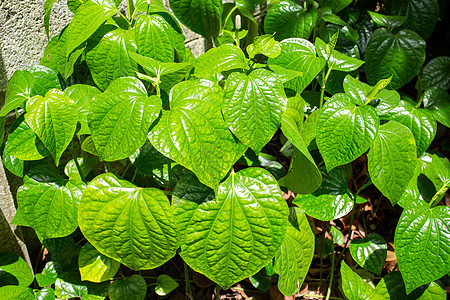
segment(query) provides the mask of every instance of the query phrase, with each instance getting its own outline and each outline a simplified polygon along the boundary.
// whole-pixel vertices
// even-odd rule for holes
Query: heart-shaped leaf
[[[359,265],[367,270],[380,275],[386,259],[387,255],[387,245],[384,239],[379,235],[375,233],[369,233],[365,238],[361,239],[355,239],[351,241],[350,248],[350,252],[353,258]]]
[[[30,98],[31,94],[31,90],[34,84],[34,75],[27,71],[17,70],[9,80],[8,82],[4,105],[0,111],[0,117],[4,116],[24,103]]]
[[[175,255],[177,246],[177,231],[172,225],[173,215],[167,198],[163,192],[155,188],[139,188],[124,180],[117,179],[113,174],[105,173],[97,177],[87,186],[80,203],[78,219],[81,230],[90,243],[101,253],[133,269],[137,270],[154,268],[161,265]]]
[[[426,64],[422,71],[422,78],[421,76],[422,84],[423,89],[437,88],[441,88],[445,90],[450,89],[450,56],[441,56],[434,58]]]
[[[56,295],[58,299],[72,299],[72,298],[101,300],[106,298],[109,285],[109,282],[94,283],[87,281],[81,281],[80,277],[78,272],[73,271],[69,271],[64,273],[57,278],[55,285],[55,289]]]
[[[318,1],[321,7],[329,7],[331,8],[333,13],[337,13],[349,5],[352,1],[350,0],[320,0]]]
[[[34,279],[33,273],[28,265],[23,258],[14,253],[5,252],[0,254],[0,286],[9,285],[17,285],[26,287],[32,283]]]
[[[40,65],[35,66],[31,66],[28,70],[34,77],[34,82],[33,86],[31,90],[31,95],[34,96],[36,95],[45,96],[47,92],[53,89],[61,89],[61,85],[58,76],[57,72],[51,69]]]
[[[317,53],[324,57],[327,62],[327,65],[332,69],[338,71],[350,72],[358,69],[365,62],[356,58],[345,55],[333,49],[329,49],[329,45],[328,45],[323,41],[319,38],[316,38],[315,45]]]
[[[169,276],[164,274],[161,275],[157,277],[157,282],[155,287],[155,291],[157,295],[161,296],[165,296],[169,294],[180,285],[173,279]]]
[[[147,290],[147,285],[145,279],[141,276],[136,274],[121,280],[115,280],[110,286],[108,291],[108,295],[111,300],[120,300],[124,299],[135,300],[144,300]]]
[[[210,49],[205,53],[199,56],[195,62],[195,69],[194,74],[198,77],[205,77],[214,75],[220,73],[224,71],[235,69],[248,69],[248,61],[240,48],[230,44],[225,44],[216,48]]]
[[[380,295],[379,295],[371,285],[367,283],[356,273],[342,260],[341,266],[340,273],[342,277],[342,288],[346,297],[350,300],[380,300],[385,299]]]
[[[46,263],[44,268],[41,273],[37,274],[36,275],[36,279],[40,287],[45,287],[53,285],[56,281],[58,275],[62,273],[62,269],[60,265],[58,263],[51,261],[50,261]],[[53,253],[52,251],[52,255],[54,255]]]
[[[7,285],[7,286],[0,287],[0,291],[1,295],[7,299],[11,299],[30,300],[35,300],[35,296],[31,290],[24,286]]]
[[[82,281],[83,280],[87,280],[93,282],[101,282],[109,280],[116,274],[120,266],[120,263],[98,252],[92,244],[86,243],[81,250],[80,254],[78,258],[78,264]]]
[[[423,99],[424,107],[432,112],[437,121],[446,126],[450,128],[450,94],[444,90],[440,88],[433,88],[428,90],[422,95]]]

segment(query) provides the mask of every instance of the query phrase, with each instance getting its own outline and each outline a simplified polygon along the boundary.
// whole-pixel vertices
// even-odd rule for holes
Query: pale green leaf
[[[244,54],[240,48],[236,46],[229,44],[225,44],[215,48],[211,49],[206,52],[198,57],[195,63],[194,75],[198,77],[205,77],[214,75],[228,70],[235,69],[248,69],[248,62]]]
[[[44,268],[41,273],[37,274],[36,275],[36,279],[39,285],[39,286],[44,287],[50,286],[54,284],[55,283],[58,276],[62,271],[61,266],[57,263],[53,261],[50,261],[46,263]]]
[[[1,108],[0,113],[0,117],[3,117],[11,111],[17,108],[27,101],[30,97],[32,88],[34,84],[34,76],[28,71],[16,70],[8,82],[5,98],[5,105]]]
[[[327,6],[331,8],[333,13],[337,13],[349,5],[352,1],[353,0],[320,0],[318,1],[321,7],[327,7]]]
[[[78,258],[78,264],[81,276],[81,280],[87,280],[93,282],[101,282],[109,280],[116,274],[120,266],[120,263],[108,257],[103,255],[99,252],[90,243],[86,243],[83,247]]]
[[[281,48],[279,43],[274,39],[273,35],[266,34],[266,35],[259,36],[254,39],[253,43],[247,46],[247,52],[250,58],[252,58],[259,54],[262,54],[270,58],[275,58],[281,54]]]
[[[34,77],[34,83],[31,90],[31,95],[34,96],[36,95],[45,96],[47,92],[53,89],[61,89],[61,85],[59,81],[58,74],[53,70],[44,66],[39,65],[35,66],[31,66],[28,70]]]
[[[396,16],[384,15],[376,12],[368,11],[369,14],[373,21],[380,26],[382,26],[390,28],[398,27],[402,25],[405,21],[405,17],[403,16]]]

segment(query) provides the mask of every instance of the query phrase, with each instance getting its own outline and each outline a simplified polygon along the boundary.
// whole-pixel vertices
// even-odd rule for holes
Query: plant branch
[[[71,146],[69,149],[69,151],[70,151],[75,164],[80,177],[83,182],[86,182],[80,166],[77,159],[74,148],[73,141],[72,139]]]

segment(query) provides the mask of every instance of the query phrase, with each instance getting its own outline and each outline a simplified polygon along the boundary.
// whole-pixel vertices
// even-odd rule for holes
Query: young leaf
[[[241,144],[237,144],[222,118],[221,109],[223,90],[218,86],[209,80],[198,80],[181,82],[172,88],[169,101],[171,110],[162,112],[162,117],[149,133],[148,137],[153,146],[161,153],[195,173],[201,182],[211,187],[216,188],[238,158],[247,149]]]
[[[50,288],[47,288],[49,287],[38,290],[35,294],[35,300],[51,300],[56,299],[56,293],[54,289]]]
[[[353,206],[353,199],[348,195],[347,180],[347,176],[344,170],[337,168],[326,174],[325,169],[321,169],[323,181],[321,186],[314,193],[307,195],[298,194],[293,202],[302,209],[309,215],[317,219],[324,221],[330,221],[344,216],[352,210]]]
[[[352,97],[355,102],[359,105],[363,105],[367,103],[368,100],[367,97],[372,87],[354,78],[350,75],[347,75],[344,80],[343,83],[343,87],[345,91],[346,94]]]
[[[366,67],[365,68],[368,82],[373,85],[380,80],[388,77],[393,76],[389,88],[394,89],[398,89],[410,81],[413,77],[417,75],[420,70],[425,59],[425,51],[426,45],[424,40],[415,32],[408,30],[402,30],[395,34],[384,28],[380,28],[374,32],[367,46],[365,54]]]
[[[318,15],[316,9],[313,8],[305,10],[303,6],[291,0],[284,0],[271,7],[264,21],[264,31],[269,34],[274,34],[276,40],[280,41],[287,38],[301,38],[308,39],[314,27],[315,27]]]
[[[342,232],[334,226],[331,226],[329,232],[332,238],[334,243],[338,245],[342,245],[344,242],[344,236]]]
[[[220,73],[224,71],[235,69],[248,69],[248,62],[244,54],[240,48],[230,44],[225,44],[215,48],[211,49],[206,52],[198,57],[195,63],[194,75],[198,77],[205,77],[214,75]]]
[[[36,274],[36,279],[40,287],[45,287],[53,285],[56,281],[59,274],[62,273],[62,269],[60,265],[57,263],[52,261],[48,261],[50,262],[47,262],[42,272],[38,274]],[[53,256],[53,251],[52,254]]]
[[[157,282],[155,287],[155,291],[157,295],[161,296],[165,296],[169,294],[180,285],[173,279],[169,276],[164,274],[161,275],[157,277]]]
[[[57,0],[46,0],[44,6],[45,15],[44,16],[44,25],[47,38],[49,38],[49,24],[51,12],[52,8],[54,4]]]
[[[327,101],[323,107],[317,122],[317,135],[316,139],[317,145],[321,153],[328,171],[337,166],[351,162],[367,151],[374,141],[378,133],[379,119],[373,107],[366,105],[356,106],[355,101],[346,94],[336,94]]]
[[[8,82],[4,105],[0,111],[0,117],[4,116],[24,103],[29,99],[31,95],[31,91],[34,84],[34,76],[28,71],[16,70]]]
[[[331,7],[333,13],[337,13],[339,12],[346,7],[353,1],[350,0],[319,0],[320,7]]]
[[[439,206],[432,208],[424,201],[419,200],[412,203],[403,211],[396,228],[394,241],[397,259],[402,276],[405,283],[406,293],[409,294],[415,289],[420,286],[438,279],[447,274],[450,268],[450,246],[448,242],[450,238],[450,208],[445,206]]]
[[[108,257],[103,255],[95,249],[93,245],[88,242],[83,247],[78,258],[78,264],[82,281],[87,280],[93,282],[101,282],[109,280],[116,274],[120,266],[120,263]]]
[[[383,26],[388,28],[392,28],[401,26],[405,21],[405,17],[403,16],[396,16],[384,15],[376,12],[368,11],[369,14],[373,21],[380,26]]]
[[[227,79],[225,90],[224,101],[222,109],[225,121],[233,133],[245,144],[257,153],[268,143],[280,125],[280,122],[287,105],[287,99],[285,95],[283,86],[272,72],[264,69],[258,69],[253,71],[248,75],[241,73],[232,73]]]
[[[290,211],[286,234],[283,242],[275,256],[274,271],[280,275],[278,282],[278,287],[281,293],[286,296],[290,296],[298,293],[307,274],[314,254],[314,235],[312,231],[307,217],[301,209],[295,208],[290,208]]]
[[[218,192],[214,200],[205,200],[200,205],[189,204],[189,198],[182,199],[175,205],[196,210],[189,212],[191,216],[189,222],[183,222],[187,227],[179,227],[180,232],[184,232],[185,238],[181,240],[181,256],[191,268],[205,275],[225,289],[229,288],[233,284],[255,273],[268,264],[277,251],[283,241],[286,230],[288,214],[288,208],[275,179],[266,170],[259,168],[247,168],[229,176],[218,188]]]
[[[444,90],[440,88],[433,88],[426,91],[422,96],[422,100],[425,108],[432,112],[435,119],[445,126],[450,128],[450,94]]]
[[[167,198],[163,192],[155,188],[139,188],[124,180],[117,179],[113,174],[106,173],[98,176],[87,186],[80,203],[78,217],[80,229],[91,244],[101,253],[135,270],[154,268],[161,265],[175,255],[177,243],[177,231],[172,225],[173,215]]]
[[[367,283],[357,274],[342,260],[341,266],[340,273],[342,277],[342,288],[346,297],[350,300],[380,300],[385,299],[377,293],[374,288]]]
[[[426,64],[422,71],[422,78],[421,76],[422,84],[423,89],[437,88],[441,88],[445,90],[450,89],[450,56],[441,56],[434,58]]]
[[[7,285],[17,285],[26,287],[32,283],[34,279],[33,273],[28,265],[23,258],[14,253],[5,252],[0,254],[0,286]]]
[[[266,34],[266,35],[259,36],[254,39],[253,44],[247,45],[247,52],[250,58],[254,58],[258,54],[262,54],[270,58],[276,58],[281,52],[281,48],[279,42],[275,41],[274,37],[271,35]]]
[[[147,286],[146,282],[142,276],[136,274],[121,280],[115,280],[110,286],[108,291],[108,295],[111,300],[120,300],[124,299],[137,300],[144,300],[147,290]]]
[[[103,93],[96,96],[91,100],[88,116],[88,124],[92,134],[92,138],[101,160],[112,161],[119,160],[128,157],[132,154],[145,143],[147,132],[152,122],[158,117],[162,105],[160,97],[152,96],[148,97],[146,89],[142,82],[135,78],[129,77],[117,78]]]
[[[391,121],[382,125],[373,145],[368,153],[368,171],[375,186],[394,204],[399,200],[413,176],[416,165],[416,149],[413,135],[407,127],[395,121]]]
[[[342,71],[349,72],[356,70],[365,62],[359,59],[342,54],[333,48],[331,49],[329,45],[325,44],[320,38],[316,38],[315,45],[316,51],[320,56],[324,57],[327,62],[328,66],[334,70],[338,71]]]
[[[31,290],[24,286],[7,285],[7,286],[0,287],[0,294],[7,299],[11,299],[30,300],[35,300],[35,296]]]
[[[325,63],[325,59],[321,57],[317,57],[314,45],[307,40],[296,38],[291,38],[282,41],[280,44],[281,48],[281,54],[275,58],[269,58],[268,62],[269,66],[274,65],[278,65],[287,69],[297,71],[302,73],[303,75],[289,81],[285,85],[285,87],[295,90],[297,93],[301,93],[312,81],[322,69]]]
[[[52,89],[45,94],[45,97],[39,96],[34,96],[26,104],[27,112],[25,115],[25,121],[36,134],[50,152],[54,159],[57,166],[64,151],[71,141],[75,132],[77,123],[77,110],[75,102],[60,90]]]
[[[387,256],[387,245],[383,237],[375,233],[369,233],[365,238],[361,239],[354,239],[350,244],[350,252],[354,260],[362,267],[367,270],[380,275]]]
[[[31,95],[33,96],[38,95],[45,96],[47,92],[53,89],[61,89],[61,85],[58,78],[58,74],[55,71],[44,66],[36,65],[38,66],[31,66],[28,70],[34,77],[34,83],[31,90]]]

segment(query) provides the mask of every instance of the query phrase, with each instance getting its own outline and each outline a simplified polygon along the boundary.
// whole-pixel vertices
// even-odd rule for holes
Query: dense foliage
[[[444,197],[450,185],[450,163],[442,153],[450,150],[442,138],[450,124],[450,56],[436,56],[427,43],[442,13],[437,0],[367,1],[335,0],[278,1],[244,0],[223,4],[221,0],[170,0],[171,15],[159,1],[127,0],[126,12],[119,10],[118,0],[67,0],[67,4],[74,13],[73,21],[59,34],[50,39],[40,65],[15,72],[8,84],[5,104],[0,111],[2,142],[5,115],[16,116],[1,152],[4,167],[24,180],[17,193],[18,209],[12,224],[32,227],[48,253],[32,273],[23,259],[12,253],[0,254],[0,295],[9,299],[105,299],[138,299],[162,297],[181,291],[190,299],[211,299],[211,290],[199,284],[199,273],[216,283],[215,294],[239,283],[266,292],[274,283],[285,297],[300,293],[314,257],[320,258],[320,283],[327,281],[326,299],[332,295],[355,299],[444,299],[450,264],[450,209]],[[373,224],[363,228],[361,238],[353,239],[356,207],[383,203],[393,210],[403,209],[396,226],[393,243],[389,245]],[[196,59],[185,45],[185,38],[178,22],[204,37],[212,47]],[[388,272],[384,267],[388,251],[395,252],[397,265]],[[47,32],[54,0],[45,1]],[[323,263],[329,262],[328,271],[322,270]]]

